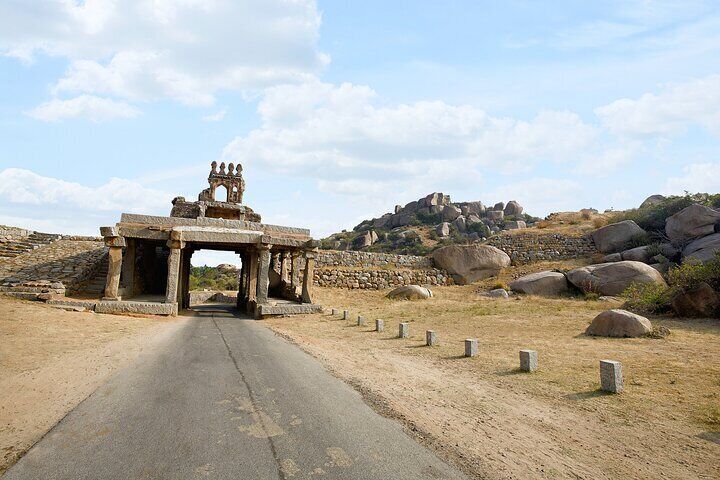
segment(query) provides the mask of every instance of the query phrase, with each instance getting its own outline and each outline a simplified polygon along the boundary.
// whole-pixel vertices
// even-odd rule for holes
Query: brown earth
[[[350,309],[352,319],[361,313],[370,325],[360,327],[325,314],[267,320],[268,325],[322,361],[335,375],[353,385],[378,412],[404,422],[410,433],[476,478],[496,479],[555,478],[610,479],[620,478],[715,479],[720,471],[720,365],[716,360],[720,345],[720,325],[717,321],[651,317],[654,325],[667,327],[673,332],[667,338],[608,339],[581,335],[596,313],[616,305],[577,298],[553,299],[530,297],[505,300],[477,296],[478,285],[434,288],[435,297],[425,301],[389,301],[382,292],[316,288],[317,301],[329,308]],[[620,396],[599,392],[599,359],[620,360],[624,366],[625,390]],[[518,350],[526,348],[538,350],[540,370],[531,374],[519,372]],[[474,358],[462,358],[464,338],[479,338],[479,355]],[[410,339],[396,339],[399,321],[410,322]],[[440,345],[424,347],[425,330],[436,330]],[[385,333],[372,332],[375,317],[385,319]]]
[[[152,347],[181,325],[182,320],[161,318],[139,318],[96,314],[92,312],[68,312],[37,303],[22,301],[0,295],[0,449],[0,474],[11,465],[63,417],[97,388],[115,371],[136,357],[143,349]]]

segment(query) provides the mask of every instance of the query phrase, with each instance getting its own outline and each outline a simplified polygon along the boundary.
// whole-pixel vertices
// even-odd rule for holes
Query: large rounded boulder
[[[569,285],[565,276],[563,273],[551,271],[543,271],[530,274],[519,278],[510,283],[510,287],[514,292],[543,296],[555,296],[569,291]]]
[[[647,233],[632,220],[627,220],[607,225],[596,230],[591,234],[596,247],[601,253],[611,253],[618,252],[625,249],[631,241],[635,238],[646,234]]]
[[[393,299],[416,300],[421,300],[433,297],[433,293],[430,289],[416,285],[404,285],[396,288],[387,294],[387,298]]]
[[[681,244],[689,240],[709,235],[715,233],[716,225],[720,224],[720,210],[698,204],[694,204],[687,207],[673,215],[667,218],[665,228],[666,234],[670,241],[676,244]]]
[[[639,337],[647,334],[652,331],[652,324],[647,318],[622,309],[614,309],[605,311],[596,316],[585,332],[588,335],[610,337]]]
[[[716,233],[695,240],[689,243],[683,250],[682,254],[684,262],[693,261],[703,263],[711,260],[717,257],[720,252],[720,233]]]
[[[505,252],[489,245],[472,244],[474,245],[454,245],[443,247],[433,252],[432,257],[437,267],[446,270],[453,278],[456,284],[464,285],[470,283],[497,275],[501,269],[510,265],[511,259]]]
[[[661,273],[647,264],[635,261],[619,261],[621,262],[605,263],[581,267],[567,272],[567,278],[573,285],[582,290],[610,296],[621,294],[627,287],[634,283],[642,284],[653,283],[667,285]]]
[[[671,305],[674,311],[678,316],[687,317],[714,317],[720,315],[720,294],[713,289],[709,284],[702,282],[696,287],[676,294],[671,301]]]

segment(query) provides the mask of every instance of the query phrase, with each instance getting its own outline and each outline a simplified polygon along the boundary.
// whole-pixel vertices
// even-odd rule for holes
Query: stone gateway
[[[241,204],[245,187],[241,166],[221,163],[219,168],[213,161],[208,181],[211,186],[201,192],[197,202],[188,202],[182,197],[174,198],[170,217],[151,216],[124,213],[116,225],[99,229],[109,250],[109,265],[103,303],[105,311],[177,314],[179,309],[190,307],[189,275],[193,252],[204,249],[236,252],[241,259],[237,307],[259,318],[265,316],[321,312],[321,307],[312,303],[314,261],[319,243],[312,239],[307,229],[262,224],[259,216],[249,207]],[[227,197],[219,201],[214,197],[218,186],[227,188]],[[270,275],[277,272],[280,277],[271,285]]]

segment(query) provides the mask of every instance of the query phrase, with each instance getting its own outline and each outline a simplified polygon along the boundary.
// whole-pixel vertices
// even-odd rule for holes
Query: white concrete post
[[[380,319],[376,319],[375,324],[375,328],[377,332],[383,332],[384,330],[384,320]]]
[[[612,393],[621,393],[623,390],[623,384],[622,367],[621,362],[609,360],[600,360],[600,366],[601,388],[604,391]]]
[[[343,313],[343,320],[349,320],[349,312],[348,310],[344,310]]]
[[[531,350],[520,350],[519,354],[520,358],[520,369],[525,372],[533,372],[537,370],[538,366],[538,356],[537,351]]]
[[[363,326],[365,323],[365,318],[362,316],[358,316],[357,319],[357,325],[359,326]]]
[[[473,357],[477,355],[478,347],[478,340],[476,339],[466,339],[465,342],[465,356],[468,357]]]
[[[429,346],[433,346],[437,344],[437,337],[436,332],[432,330],[428,330],[427,332],[426,330],[426,345]]]
[[[399,324],[399,338],[408,338],[409,336],[409,323],[404,322]]]

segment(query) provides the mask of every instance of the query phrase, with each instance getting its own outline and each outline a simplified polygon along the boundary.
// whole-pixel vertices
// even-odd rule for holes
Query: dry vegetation
[[[422,302],[390,301],[381,292],[331,289],[317,289],[318,301],[329,308],[349,309],[353,319],[360,313],[373,325],[362,327],[325,315],[272,319],[267,324],[323,361],[336,375],[354,385],[378,411],[405,422],[409,431],[475,476],[483,478],[716,478],[720,468],[720,366],[716,359],[720,346],[720,325],[715,321],[651,317],[655,325],[669,327],[673,333],[665,339],[640,338],[632,339],[591,338],[581,335],[593,316],[612,305],[578,298],[552,299],[529,297],[504,300],[477,296],[477,286],[435,288],[435,298]],[[609,358],[623,362],[626,391],[619,396],[599,393],[598,360]],[[530,374],[518,372],[518,351],[526,347],[539,351],[540,371]],[[464,338],[479,338],[479,356],[470,359],[462,357]],[[410,322],[411,339],[395,339],[399,321]],[[424,347],[424,332],[429,329],[437,331],[440,346]],[[375,317],[385,319],[385,333],[372,332]]]
[[[594,230],[612,222],[616,213],[612,212],[606,213],[599,213],[588,209],[577,212],[559,212],[550,214],[547,218],[537,223],[535,227],[513,232],[531,232],[536,231],[539,233],[559,233],[569,235],[583,235],[588,234]]]
[[[67,312],[44,305],[0,296],[0,447],[2,451],[0,458],[0,475],[67,413],[104,382],[111,373],[137,356],[142,349],[157,342],[181,323],[177,319],[155,318],[138,318],[110,315],[101,315],[90,312]]]

